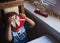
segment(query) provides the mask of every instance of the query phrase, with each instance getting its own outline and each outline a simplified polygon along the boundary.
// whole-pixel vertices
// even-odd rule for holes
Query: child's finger
[[[9,18],[8,21],[10,24],[12,22],[12,18]]]
[[[12,18],[7,19],[10,21]]]

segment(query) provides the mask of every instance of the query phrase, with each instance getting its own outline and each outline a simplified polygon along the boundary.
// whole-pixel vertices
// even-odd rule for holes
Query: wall
[[[48,35],[52,37],[58,41],[60,41],[60,33],[59,33],[47,24],[40,19],[38,18],[30,12],[29,11],[25,11],[28,12],[27,15],[27,16],[35,21],[36,25],[34,29],[32,29],[28,30],[28,35],[30,36],[29,39],[31,40],[35,38],[40,37],[44,35]],[[31,35],[32,35],[32,36],[31,37]]]
[[[28,11],[26,9],[26,13],[27,17],[28,17],[34,21],[35,21],[36,25],[34,27],[27,30],[28,40],[29,41],[30,41],[36,38],[43,36],[45,33],[42,28],[42,24],[39,22],[37,18]],[[41,25],[40,26],[40,24],[41,24]]]

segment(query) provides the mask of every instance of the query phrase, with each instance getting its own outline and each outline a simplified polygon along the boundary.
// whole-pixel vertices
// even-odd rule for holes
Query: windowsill
[[[46,35],[43,36],[38,38],[37,38],[27,43],[56,43],[58,42],[51,37]]]
[[[34,14],[35,7],[33,5],[25,3],[25,9],[26,9],[36,16],[37,17],[43,21],[54,29],[59,33],[60,33],[60,20],[57,18],[51,15],[47,15],[49,16],[46,18],[42,16],[35,13]]]

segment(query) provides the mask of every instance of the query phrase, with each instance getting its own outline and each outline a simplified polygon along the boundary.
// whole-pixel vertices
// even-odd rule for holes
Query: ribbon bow
[[[16,27],[16,25],[20,26],[20,20],[18,16],[16,15],[14,15],[11,17],[12,19],[11,25],[14,27]]]

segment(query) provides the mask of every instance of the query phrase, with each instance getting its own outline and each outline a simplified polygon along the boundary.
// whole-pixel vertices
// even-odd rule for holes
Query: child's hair
[[[5,16],[5,22],[8,23],[9,16],[10,17],[14,15],[17,15],[17,13],[15,12],[8,12],[10,13],[6,13]]]

